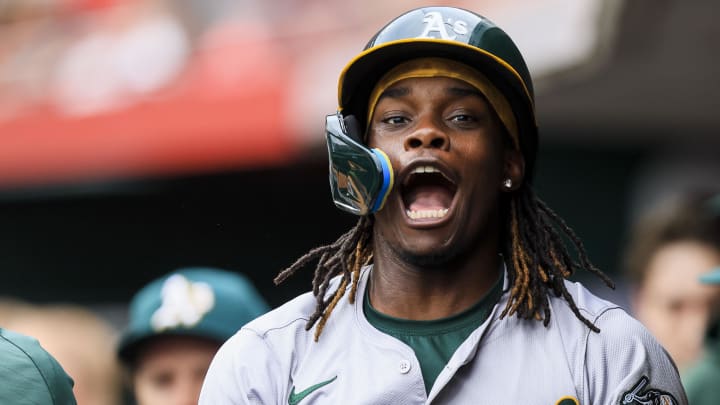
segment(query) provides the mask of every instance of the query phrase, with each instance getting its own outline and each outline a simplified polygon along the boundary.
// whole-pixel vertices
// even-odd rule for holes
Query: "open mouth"
[[[402,185],[402,200],[405,208],[406,214],[410,219],[417,220],[430,220],[442,218],[446,216],[450,208],[457,189],[455,182],[438,168],[430,165],[416,166],[406,177]]]

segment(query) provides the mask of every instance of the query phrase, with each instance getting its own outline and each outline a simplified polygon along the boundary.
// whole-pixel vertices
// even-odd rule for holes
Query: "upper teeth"
[[[443,218],[447,214],[448,210],[446,207],[445,209],[425,210],[406,210],[406,215],[412,219],[431,218]]]
[[[432,166],[420,166],[416,168],[410,173],[427,173],[440,172],[438,169]]]

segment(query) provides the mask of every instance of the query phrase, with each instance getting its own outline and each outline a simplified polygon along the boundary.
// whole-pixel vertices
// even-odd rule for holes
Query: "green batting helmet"
[[[530,180],[537,150],[538,133],[535,116],[533,86],[529,72],[520,52],[510,37],[501,29],[485,17],[463,9],[452,7],[425,7],[409,11],[394,19],[373,36],[363,51],[348,64],[341,74],[338,86],[339,111],[344,116],[354,115],[360,122],[360,127],[364,129],[370,93],[384,73],[400,63],[416,58],[437,57],[458,61],[475,69],[486,75],[510,102],[518,124],[520,147],[526,162],[526,180]]]

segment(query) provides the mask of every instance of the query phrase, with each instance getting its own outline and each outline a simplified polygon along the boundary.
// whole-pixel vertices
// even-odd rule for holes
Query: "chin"
[[[457,246],[446,246],[438,248],[429,249],[425,252],[404,248],[395,249],[398,257],[405,262],[414,266],[426,268],[447,268],[447,265],[461,258],[463,254]]]

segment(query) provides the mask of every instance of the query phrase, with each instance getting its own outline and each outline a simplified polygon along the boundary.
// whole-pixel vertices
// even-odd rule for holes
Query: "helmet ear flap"
[[[394,177],[392,166],[389,159],[385,153],[378,149],[370,149],[362,142],[359,121],[353,116],[344,117],[339,113],[327,115],[325,129],[329,160],[330,186],[334,203],[339,209],[358,215],[365,215],[373,213],[381,209],[393,185]]]

